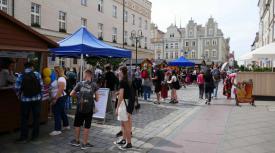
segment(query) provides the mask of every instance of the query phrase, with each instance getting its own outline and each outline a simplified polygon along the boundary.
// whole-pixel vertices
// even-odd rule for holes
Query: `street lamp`
[[[136,52],[136,69],[137,67],[137,55],[138,47],[137,46],[139,42],[139,46],[141,42],[140,42],[143,37],[142,30],[138,30],[137,33],[134,29],[131,33],[130,39],[131,39],[133,43],[135,40]]]

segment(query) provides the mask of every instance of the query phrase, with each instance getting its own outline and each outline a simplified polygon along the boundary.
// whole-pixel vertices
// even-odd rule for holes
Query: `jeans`
[[[72,108],[72,97],[68,96],[67,95],[67,99],[65,105],[65,109],[67,110],[71,110]]]
[[[63,96],[63,97],[58,98],[57,102],[53,105],[53,112],[54,116],[55,124],[54,130],[57,131],[61,131],[61,120],[63,121],[63,125],[64,127],[69,126],[68,118],[66,113],[65,110],[65,105],[67,98],[67,96]]]
[[[28,102],[21,102],[21,125],[20,132],[21,130],[20,138],[23,139],[28,139],[28,134],[29,130],[28,126],[29,124],[29,120],[30,112],[32,111],[33,122],[32,123],[33,128],[32,133],[32,138],[37,138],[39,135],[39,127],[40,123],[39,118],[40,120],[41,105],[41,101],[32,101]]]
[[[214,86],[213,97],[217,97],[218,88],[219,84],[219,81],[214,81]]]
[[[150,100],[151,88],[148,86],[143,86],[143,92],[145,102],[149,97]]]

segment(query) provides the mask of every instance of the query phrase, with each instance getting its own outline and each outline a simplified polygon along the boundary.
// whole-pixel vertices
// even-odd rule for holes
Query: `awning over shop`
[[[262,58],[275,59],[275,43],[271,43],[267,45],[259,48],[240,57],[240,60],[243,61],[256,60]]]

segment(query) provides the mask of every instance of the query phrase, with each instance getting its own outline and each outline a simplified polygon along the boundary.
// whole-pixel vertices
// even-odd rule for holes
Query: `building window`
[[[174,33],[173,33],[169,35],[171,36],[169,37],[174,38]]]
[[[145,30],[148,30],[148,22],[149,21],[145,20]]]
[[[160,59],[160,54],[158,54],[158,59]]]
[[[7,13],[8,11],[8,0],[0,0],[0,10],[1,10]]]
[[[215,40],[212,40],[212,45],[215,46],[217,45],[217,40],[213,39]]]
[[[173,56],[173,52],[171,52],[170,55],[170,59],[171,59],[175,58]]]
[[[117,28],[113,27],[112,30],[112,39],[113,43],[117,43]]]
[[[211,27],[208,32],[210,32],[207,34],[212,35],[213,35],[213,29]]]
[[[98,38],[101,40],[103,40],[103,24],[102,23],[98,23]]]
[[[124,44],[127,45],[128,39],[128,31],[124,31]]]
[[[146,50],[147,48],[147,37],[144,37],[144,44],[145,42],[144,46]]]
[[[113,5],[113,10],[112,14],[113,12],[113,17],[116,18],[117,18],[117,6]]]
[[[170,48],[174,48],[174,44],[172,42],[170,45]]]
[[[59,11],[59,32],[66,32],[66,13],[61,11]]]
[[[125,11],[124,14],[124,21],[127,22],[128,22],[128,11]]]
[[[41,19],[40,18],[41,8],[40,10],[41,6],[40,5],[35,3],[31,3],[31,26],[38,27],[40,27],[41,26],[40,21]]]
[[[87,6],[87,0],[81,0],[81,5],[86,6]]]
[[[214,50],[212,52],[212,57],[217,57],[217,52],[218,51]]]
[[[175,48],[178,49],[179,45],[178,47],[178,43],[175,43]]]
[[[166,53],[166,59],[168,59],[168,53]]]
[[[77,58],[73,58],[73,64],[77,64]]]
[[[192,43],[192,46],[196,46],[196,42],[194,40]]]
[[[175,52],[175,58],[176,58],[180,57],[178,56],[178,52]]]
[[[209,56],[209,51],[205,51],[205,58],[208,58]]]
[[[142,26],[142,19],[143,18],[139,17],[139,28],[143,27]]]
[[[169,48],[167,43],[166,45],[166,49],[168,49]]]
[[[98,0],[98,10],[99,12],[103,12],[103,0]]]
[[[81,25],[87,27],[87,19],[85,18],[81,18]]]
[[[185,44],[186,48],[187,47],[189,46],[189,42],[186,41]]]
[[[195,51],[192,51],[191,56],[192,59],[195,59],[196,58],[196,54]]]
[[[135,16],[136,15],[132,14],[132,25],[135,25]]]
[[[191,31],[193,30],[189,31],[189,37],[192,37],[193,35],[193,31]]]
[[[209,40],[205,40],[206,46],[209,46],[210,45],[210,41]]]

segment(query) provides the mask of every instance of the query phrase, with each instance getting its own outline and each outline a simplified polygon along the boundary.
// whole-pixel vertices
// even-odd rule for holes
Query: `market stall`
[[[15,73],[21,73],[24,69],[23,67],[24,63],[30,60],[35,61],[35,69],[41,72],[43,68],[47,66],[47,57],[49,52],[48,48],[58,47],[58,44],[39,33],[35,31],[26,25],[5,13],[0,10],[0,63],[7,59],[12,60],[14,64],[13,71]],[[14,90],[14,83],[9,84],[5,84],[1,85],[0,90],[1,103],[0,112],[0,123],[4,123],[0,125],[0,132],[12,131],[19,128],[20,120],[20,103],[18,99]],[[41,118],[41,122],[47,122],[48,114],[48,107],[47,97],[44,98],[42,105]]]

